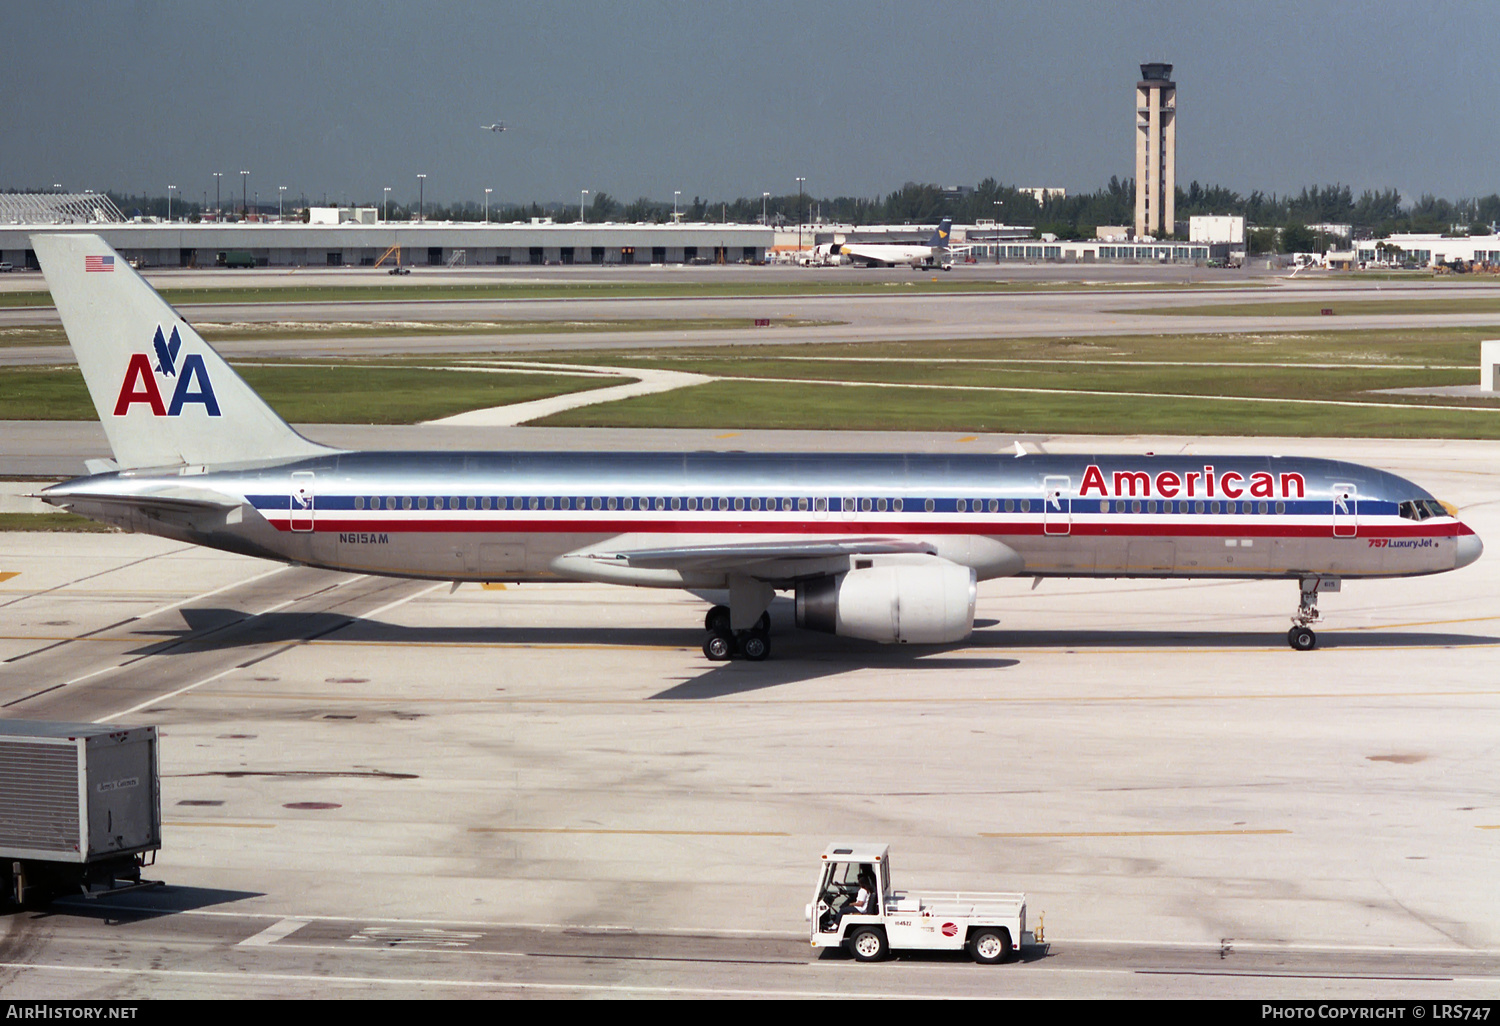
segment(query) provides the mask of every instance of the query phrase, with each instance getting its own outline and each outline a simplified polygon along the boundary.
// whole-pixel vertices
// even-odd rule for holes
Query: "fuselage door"
[[[290,530],[298,532],[311,532],[314,527],[315,503],[313,472],[299,471],[291,474],[290,503]]]
[[[1347,483],[1337,483],[1332,486],[1332,513],[1333,537],[1350,538],[1357,536],[1357,493],[1355,485]]]
[[[1044,535],[1069,535],[1071,531],[1071,478],[1066,476],[1049,476],[1044,479],[1043,521]]]

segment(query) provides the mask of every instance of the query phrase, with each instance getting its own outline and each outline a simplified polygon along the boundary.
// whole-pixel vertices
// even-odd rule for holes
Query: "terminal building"
[[[1393,234],[1382,240],[1362,240],[1354,243],[1353,258],[1359,264],[1365,266],[1404,266],[1433,267],[1456,264],[1485,266],[1500,269],[1500,235],[1447,237],[1440,234],[1410,233]]]
[[[99,234],[126,259],[140,268],[338,267],[559,265],[578,264],[612,265],[765,263],[772,258],[791,261],[821,245],[851,242],[924,243],[936,225],[841,226],[821,224],[776,228],[754,224],[696,223],[651,224],[585,223],[382,222],[374,217],[375,208],[319,211],[306,222],[249,221],[240,223],[127,220],[106,197],[96,194],[0,194],[0,260],[20,269],[38,270],[29,235],[41,231],[84,231]],[[952,226],[953,262],[1089,263],[1094,262],[1201,262],[1221,254],[1206,245],[1156,242],[1034,240],[1032,228],[991,222]]]
[[[321,223],[283,222],[199,223],[126,220],[105,197],[58,194],[0,194],[0,259],[19,268],[38,268],[28,237],[38,231],[86,231],[98,234],[136,267],[179,268],[223,266],[316,267],[433,266],[581,264],[761,263],[773,245],[774,229],[759,225],[703,223],[647,224],[583,223],[578,224],[451,222],[378,222],[365,215],[342,220],[320,216]]]

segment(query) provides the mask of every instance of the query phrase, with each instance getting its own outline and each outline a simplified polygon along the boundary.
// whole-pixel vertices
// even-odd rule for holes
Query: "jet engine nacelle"
[[[974,569],[944,560],[928,560],[918,563],[897,563],[859,568],[834,576],[816,578],[799,584],[796,589],[796,622],[799,627],[884,643],[942,644],[963,640],[972,632],[977,591]]]

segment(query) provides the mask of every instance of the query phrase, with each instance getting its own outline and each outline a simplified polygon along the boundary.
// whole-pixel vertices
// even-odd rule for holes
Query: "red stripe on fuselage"
[[[793,522],[588,519],[516,519],[502,518],[428,519],[410,517],[394,520],[338,517],[326,513],[314,519],[315,532],[594,534],[652,533],[668,534],[861,535],[934,535],[1138,537],[1332,538],[1333,521],[1309,524],[1275,524],[1224,518],[1203,522],[1049,522],[1046,526],[1040,521],[949,521],[933,523],[831,519]],[[1358,538],[1456,537],[1475,533],[1466,524],[1456,521],[1432,524],[1365,522],[1357,524]],[[266,518],[281,531],[290,531],[289,518]]]

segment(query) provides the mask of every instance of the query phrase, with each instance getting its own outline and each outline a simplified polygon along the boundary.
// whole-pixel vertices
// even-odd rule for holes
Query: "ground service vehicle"
[[[0,903],[35,904],[69,892],[89,896],[152,884],[141,881],[141,869],[160,847],[161,827],[156,728],[16,720],[0,721]]]
[[[1026,930],[1026,895],[1018,893],[957,892],[910,892],[891,889],[889,846],[884,844],[835,842],[822,853],[817,893],[804,912],[810,924],[812,948],[846,947],[857,961],[875,961],[886,957],[892,950],[967,950],[976,962],[991,964],[1010,960],[1019,946],[1038,945],[1043,938]],[[856,905],[862,890],[870,895],[863,912]]]

